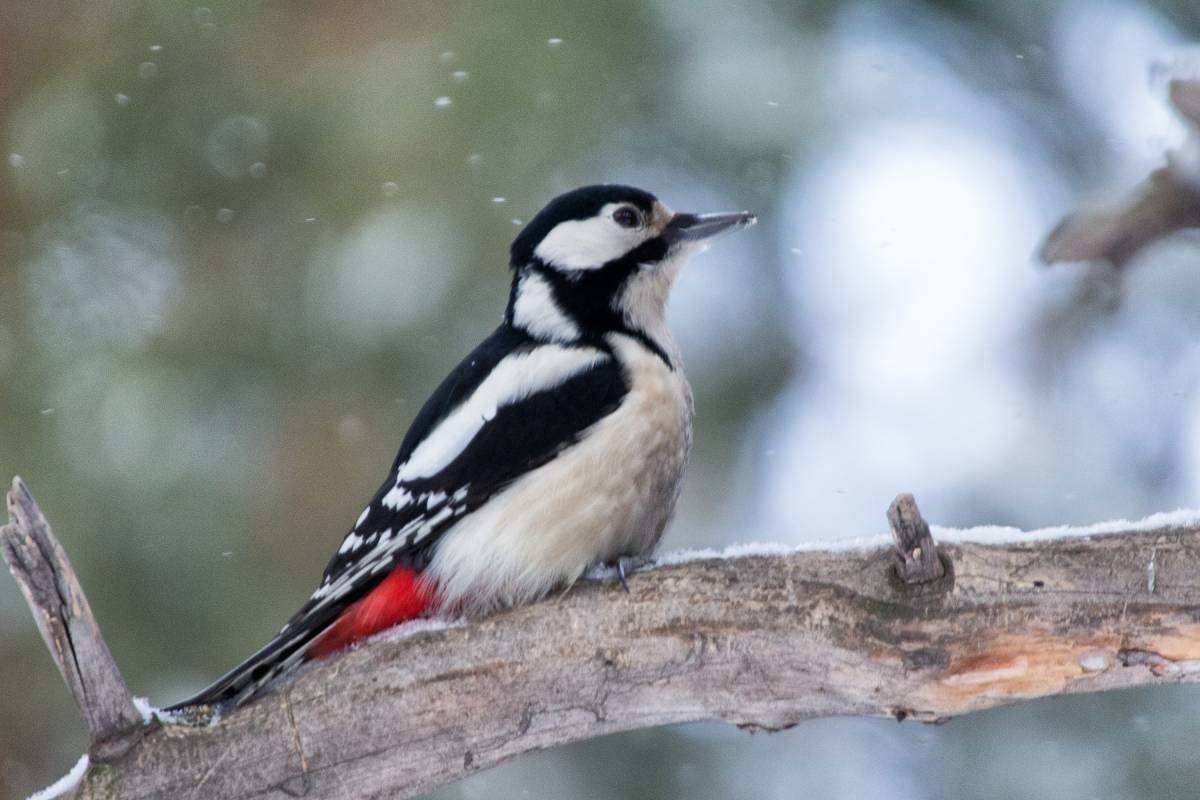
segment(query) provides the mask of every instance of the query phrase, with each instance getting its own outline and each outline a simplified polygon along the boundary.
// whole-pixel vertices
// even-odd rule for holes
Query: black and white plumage
[[[332,558],[315,593],[270,643],[211,687],[175,707],[245,702],[274,678],[307,659],[430,608],[472,612],[530,601],[578,579],[593,564],[647,553],[656,544],[673,511],[691,444],[692,397],[677,347],[664,322],[667,296],[680,266],[705,238],[755,222],[748,213],[707,215],[675,214],[648,192],[621,185],[597,185],[576,190],[552,200],[522,231],[511,247],[512,287],[503,323],[451,372],[424,405],[406,435],[388,476]]]

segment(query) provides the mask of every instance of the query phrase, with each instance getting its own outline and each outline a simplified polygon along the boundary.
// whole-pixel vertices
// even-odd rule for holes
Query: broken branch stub
[[[127,750],[137,738],[136,733],[142,729],[142,719],[101,634],[90,607],[66,554],[22,480],[18,476],[6,498],[10,522],[0,529],[0,550],[31,608],[40,632],[88,727],[91,757],[98,761],[114,758]]]
[[[912,494],[906,493],[897,496],[888,509],[887,516],[895,544],[896,559],[895,564],[896,575],[904,584],[922,584],[938,580],[946,574],[946,568],[937,550],[928,524],[921,515]]]

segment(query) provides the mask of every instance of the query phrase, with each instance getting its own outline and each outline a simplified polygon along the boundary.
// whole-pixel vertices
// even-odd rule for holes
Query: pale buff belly
[[[446,532],[428,569],[444,605],[480,609],[525,602],[576,580],[593,563],[611,561],[619,556],[644,554],[654,547],[669,520],[678,497],[691,442],[691,393],[681,369],[672,372],[661,360],[630,339],[622,336],[613,339],[632,386],[618,409],[600,421],[576,444],[547,464],[521,478]]]

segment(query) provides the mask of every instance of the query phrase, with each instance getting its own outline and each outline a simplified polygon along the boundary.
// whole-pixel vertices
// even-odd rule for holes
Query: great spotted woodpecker
[[[384,482],[333,555],[315,592],[269,643],[214,684],[171,708],[239,705],[256,696],[268,683],[308,660],[325,656],[369,635],[430,612],[475,613],[530,601],[576,581],[590,566],[648,553],[656,544],[674,510],[691,444],[692,393],[683,371],[679,350],[664,321],[668,293],[683,261],[713,235],[755,223],[751,213],[677,214],[647,192],[619,184],[580,187],[553,200],[527,224],[511,246],[512,287],[503,323],[451,372],[416,415]]]

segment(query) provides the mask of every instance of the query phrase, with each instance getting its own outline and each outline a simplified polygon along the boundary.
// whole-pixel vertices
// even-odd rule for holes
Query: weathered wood
[[[703,560],[641,572],[630,578],[628,595],[612,585],[583,584],[566,595],[457,628],[383,637],[312,667],[288,687],[204,727],[165,726],[150,732],[127,756],[91,771],[78,796],[137,798],[408,797],[532,750],[629,729],[696,720],[722,720],[752,729],[778,730],[819,715],[870,715],[933,721],[1026,698],[1200,679],[1200,527],[1006,545],[942,544],[955,570],[933,586],[908,586],[895,579],[892,551],[804,552],[782,556]]]
[[[87,724],[91,744],[89,748],[94,761],[114,757],[125,751],[140,735],[143,723],[101,633],[67,556],[22,480],[18,476],[6,498],[10,523],[0,528],[0,551],[21,588],[49,650]]]
[[[1166,154],[1167,165],[1155,170],[1126,197],[1111,205],[1080,210],[1065,216],[1047,236],[1040,249],[1040,257],[1046,263],[1065,261],[1106,261],[1119,268],[1148,246],[1166,236],[1180,230],[1200,227],[1200,140],[1200,79],[1174,79],[1169,86],[1170,101],[1191,128],[1190,140],[1182,147]]]
[[[1043,696],[1200,679],[1200,526],[1134,530],[1095,537],[992,545],[943,543],[938,562],[951,567],[940,578],[908,585],[897,572],[895,550],[817,552],[694,561],[638,572],[623,593],[610,584],[584,583],[565,595],[459,627],[391,633],[312,666],[283,688],[206,726],[140,724],[65,556],[24,485],[16,481],[8,503],[13,521],[3,532],[3,550],[99,743],[76,798],[408,797],[529,751],[634,728],[714,718],[752,729],[778,730],[819,715],[873,715],[933,722],[978,709]],[[934,553],[932,538],[911,497],[899,496],[889,513],[900,551],[919,563],[918,547]]]
[[[928,524],[921,515],[912,494],[905,493],[897,496],[889,508],[887,516],[896,548],[896,572],[901,581],[907,584],[918,584],[936,581],[945,575],[946,569],[939,556]]]

